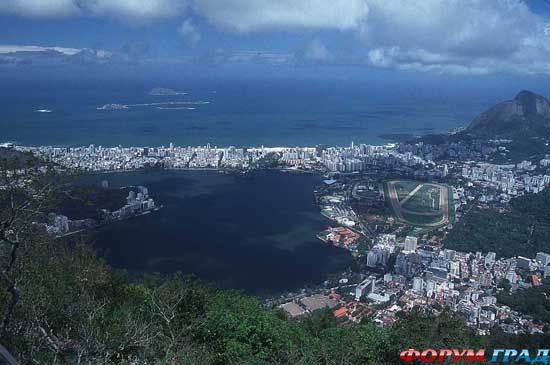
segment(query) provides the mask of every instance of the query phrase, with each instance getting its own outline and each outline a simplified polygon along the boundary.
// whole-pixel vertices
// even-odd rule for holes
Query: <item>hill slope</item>
[[[502,102],[482,113],[470,123],[463,133],[477,137],[500,138],[517,138],[518,135],[526,137],[550,137],[550,101],[544,97],[529,91],[523,90],[516,95],[514,99]]]
[[[538,252],[550,252],[550,190],[547,189],[538,194],[530,194],[519,197],[511,201],[511,208],[509,212],[501,213],[493,209],[484,210],[475,208],[469,211],[455,226],[449,233],[444,242],[446,248],[469,252],[481,251],[486,252],[493,251],[500,257],[513,257],[517,255],[532,257]]]

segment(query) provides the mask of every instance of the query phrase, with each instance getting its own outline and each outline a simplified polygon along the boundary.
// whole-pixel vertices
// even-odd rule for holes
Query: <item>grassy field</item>
[[[430,216],[414,214],[407,213],[403,213],[403,218],[413,224],[423,226],[421,225],[426,225],[431,224],[437,222],[441,220],[442,216],[441,214],[435,215],[428,215]]]
[[[421,188],[409,199],[402,205],[403,208],[409,210],[417,212],[436,212],[439,210],[440,192],[439,188],[436,188],[432,186],[426,186],[426,185]]]
[[[448,191],[449,211],[449,222],[451,223],[455,223],[456,219],[456,215],[454,206],[453,189],[450,188]]]
[[[410,192],[416,188],[419,184],[419,182],[414,181],[402,180],[404,181],[400,181],[395,184],[395,188],[398,196],[398,200],[400,201],[407,197]]]

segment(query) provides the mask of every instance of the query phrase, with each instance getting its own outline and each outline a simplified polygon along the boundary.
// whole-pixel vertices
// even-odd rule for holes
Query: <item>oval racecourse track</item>
[[[431,183],[420,183],[401,201],[399,201],[395,185],[400,182],[398,180],[387,181],[388,192],[393,211],[398,219],[403,222],[414,226],[435,227],[441,226],[447,224],[449,221],[449,204],[448,197],[449,189],[446,185]],[[403,204],[404,204],[425,186],[430,186],[439,189],[439,210],[432,212],[418,212],[403,208]],[[441,219],[435,222],[423,224],[414,223],[408,220],[404,217],[403,213],[424,216],[436,216],[441,215]]]

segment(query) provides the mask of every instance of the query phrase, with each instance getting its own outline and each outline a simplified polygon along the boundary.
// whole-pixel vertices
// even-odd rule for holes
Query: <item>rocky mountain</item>
[[[497,104],[474,119],[462,133],[476,137],[497,138],[539,137],[550,138],[550,100],[542,96],[529,91],[523,90],[516,95],[514,99]]]

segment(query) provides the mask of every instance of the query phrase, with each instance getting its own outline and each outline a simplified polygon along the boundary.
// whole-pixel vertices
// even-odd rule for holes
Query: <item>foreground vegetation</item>
[[[377,364],[382,360],[395,362],[400,351],[411,346],[424,344],[462,347],[478,339],[459,322],[444,316],[435,321],[419,313],[412,314],[396,328],[382,329],[368,322],[349,327],[340,325],[334,318],[331,311],[320,311],[302,322],[288,321],[279,311],[266,309],[256,299],[238,292],[221,290],[180,275],[162,279],[157,276],[150,276],[139,282],[129,282],[122,273],[117,272],[95,256],[86,244],[78,244],[71,248],[64,242],[37,235],[26,241],[19,251],[19,258],[11,270],[18,283],[19,298],[3,330],[2,342],[22,363],[75,363],[102,364],[121,363],[214,364],[251,364],[274,363],[297,364]],[[5,309],[10,300],[10,295],[3,284],[0,294],[0,303]],[[3,249],[2,254],[3,266],[8,258]]]
[[[533,257],[536,252],[550,252],[550,190],[547,189],[538,194],[530,194],[512,200],[510,204],[510,211],[502,213],[492,209],[485,210],[474,208],[463,216],[446,238],[445,243],[447,248],[468,252],[480,251],[485,252],[493,251],[500,257],[512,257],[518,255]]]
[[[20,298],[7,326],[3,329],[2,342],[22,363],[61,363],[116,364],[139,363],[194,364],[360,364],[398,363],[398,353],[407,348],[464,348],[485,346],[488,339],[477,337],[459,321],[444,315],[435,318],[413,311],[392,328],[379,328],[368,321],[352,326],[343,326],[337,322],[330,311],[319,311],[301,322],[289,321],[279,311],[266,309],[256,299],[238,292],[221,290],[180,275],[162,279],[152,275],[139,282],[128,282],[123,274],[116,272],[96,257],[87,245],[79,244],[70,249],[64,242],[42,238],[29,241],[21,252],[14,273],[19,283]],[[8,293],[1,291],[0,304],[5,305],[9,300]]]
[[[59,188],[42,176],[35,179],[26,174],[22,180],[14,179],[18,172],[3,167],[3,188],[0,193],[0,341],[22,364],[365,364],[398,363],[398,354],[406,348],[476,348],[505,347],[512,341],[528,342],[535,348],[549,339],[542,337],[515,338],[502,337],[489,339],[478,337],[460,321],[444,314],[436,318],[417,312],[410,313],[393,327],[381,328],[368,321],[354,325],[340,324],[329,310],[320,310],[301,322],[287,320],[279,310],[266,308],[256,299],[240,292],[222,290],[178,274],[164,278],[154,275],[132,281],[122,272],[116,271],[95,255],[88,242],[80,238],[60,240],[42,233],[32,222],[49,212],[59,194]]]

